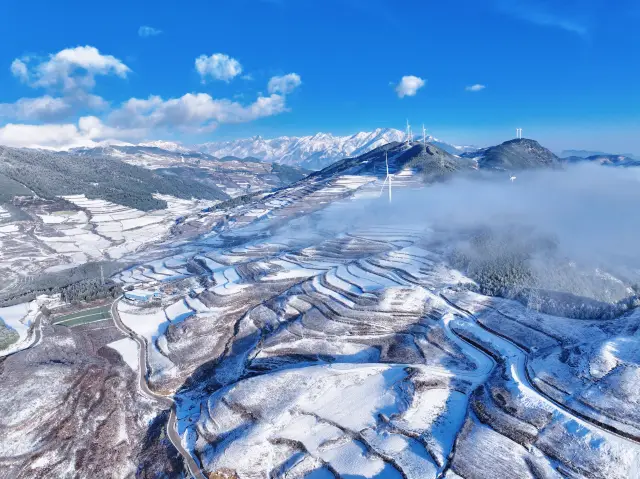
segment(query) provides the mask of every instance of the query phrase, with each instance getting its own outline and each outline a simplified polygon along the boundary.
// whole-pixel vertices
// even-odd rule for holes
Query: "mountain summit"
[[[340,175],[369,175],[383,178],[386,173],[386,164],[388,160],[390,174],[396,175],[395,181],[411,178],[415,173],[417,179],[428,183],[444,180],[456,172],[472,169],[472,162],[454,155],[431,143],[412,142],[409,146],[404,142],[393,142],[356,157],[343,159],[314,174],[315,177],[326,177]]]
[[[560,165],[559,158],[549,150],[540,145],[537,141],[529,139],[514,139],[495,146],[483,149],[473,152],[465,153],[461,156],[476,160],[479,168],[483,169],[506,170],[510,171],[528,169],[551,167],[556,167]]]

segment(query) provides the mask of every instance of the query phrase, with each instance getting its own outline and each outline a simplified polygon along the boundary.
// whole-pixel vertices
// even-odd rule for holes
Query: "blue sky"
[[[516,127],[524,128],[524,134],[554,149],[577,148],[640,153],[640,3],[632,0],[485,0],[416,1],[360,0],[277,0],[106,2],[32,0],[28,2],[4,2],[0,9],[0,143],[60,147],[112,140],[174,139],[188,143],[254,136],[302,135],[323,131],[341,135],[381,127],[403,128],[406,117],[442,139],[461,144],[493,144],[514,137]]]

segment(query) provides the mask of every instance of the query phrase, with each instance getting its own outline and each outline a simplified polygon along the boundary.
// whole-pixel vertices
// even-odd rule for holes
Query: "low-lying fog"
[[[453,265],[481,279],[488,274],[487,292],[498,294],[501,286],[492,283],[505,271],[486,273],[487,264],[510,270],[518,270],[514,284],[507,280],[511,289],[533,288],[565,292],[612,303],[633,295],[633,288],[640,280],[640,170],[608,167],[590,164],[579,164],[560,171],[544,170],[519,172],[515,181],[511,182],[508,174],[482,173],[472,177],[457,177],[448,182],[426,186],[420,189],[394,188],[392,204],[388,202],[386,190],[380,198],[336,203],[320,213],[297,221],[276,234],[287,237],[321,233],[327,237],[360,228],[379,226],[390,228],[424,228],[426,241],[447,253]]]

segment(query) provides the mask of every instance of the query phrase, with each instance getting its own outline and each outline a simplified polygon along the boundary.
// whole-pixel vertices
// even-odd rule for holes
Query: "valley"
[[[242,164],[257,186],[235,191],[218,187],[232,199],[181,198],[155,193],[152,197],[167,204],[165,209],[145,211],[80,193],[15,202],[29,219],[2,223],[3,298],[17,303],[0,308],[8,348],[3,349],[0,375],[12,394],[0,394],[0,464],[9,477],[79,477],[320,478],[636,477],[640,467],[640,419],[635,411],[638,402],[640,319],[634,273],[592,269],[571,257],[574,282],[563,282],[567,261],[556,240],[508,218],[491,220],[451,215],[446,222],[424,210],[466,210],[443,203],[470,186],[491,182],[493,189],[516,203],[518,183],[509,182],[504,173],[566,175],[558,158],[533,140],[521,140],[475,154],[455,155],[433,144],[391,142],[287,184],[266,189],[261,163]],[[78,302],[71,309],[43,279],[43,273],[58,276],[85,266],[77,281],[100,278],[100,265],[114,296]],[[183,168],[183,160],[164,152],[164,160],[143,158],[147,169]],[[454,191],[437,204],[425,193],[435,188]],[[138,152],[122,161],[141,167]],[[387,199],[387,164],[394,191]],[[556,260],[539,266],[540,257]]]

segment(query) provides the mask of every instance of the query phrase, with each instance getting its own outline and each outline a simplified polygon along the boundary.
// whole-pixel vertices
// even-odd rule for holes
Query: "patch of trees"
[[[91,198],[98,198],[145,211],[167,207],[164,201],[154,199],[152,195],[158,193],[185,199],[196,198],[212,200],[223,199],[227,197],[219,188],[183,177],[175,177],[169,178],[138,166],[130,165],[117,159],[105,156],[97,157],[55,153],[33,150],[0,147],[3,160],[0,164],[0,175],[13,181],[13,189],[20,193],[14,182],[24,185],[39,196],[50,199],[61,195],[84,194]]]
[[[29,221],[33,219],[32,217],[21,208],[10,203],[5,203],[1,206],[11,215],[10,221]]]
[[[61,299],[65,302],[70,303],[87,302],[99,299],[112,298],[116,298],[122,294],[122,288],[112,281],[105,281],[103,284],[101,278],[94,278],[81,281],[64,287],[60,289]]]
[[[13,329],[9,327],[3,322],[0,317],[0,351],[7,348],[12,344],[19,340],[19,334]]]
[[[536,278],[532,269],[530,261],[535,253],[545,250],[553,250],[553,244],[532,236],[532,232],[528,228],[514,226],[497,229],[486,227],[476,228],[467,232],[466,241],[462,241],[450,252],[449,259],[453,266],[466,274],[478,283],[481,293],[492,296],[512,297],[524,288],[537,287]]]
[[[608,297],[593,293],[612,288],[598,276],[589,275],[584,270],[564,266],[567,259],[556,259],[557,245],[553,239],[536,235],[532,230],[522,227],[500,229],[481,228],[473,231],[467,241],[459,244],[449,253],[449,260],[454,267],[464,272],[477,283],[479,292],[489,296],[497,296],[515,300],[533,310],[552,315],[577,319],[613,319],[640,305],[638,290],[634,289],[634,293]]]
[[[33,194],[30,190],[20,183],[0,173],[0,204],[5,203],[10,203],[15,196],[27,196]]]
[[[263,194],[263,192],[256,192],[240,196],[224,201],[213,206],[205,209],[204,212],[208,212],[237,207],[248,203],[252,201],[256,197]]]
[[[463,271],[477,283],[482,294],[493,296],[512,297],[524,288],[533,286],[535,278],[527,262],[528,258],[522,254],[506,254],[500,257],[474,258],[459,251],[452,253],[451,259],[453,266]]]
[[[66,288],[72,285],[89,281],[96,280],[100,281],[101,275],[100,266],[102,266],[105,278],[127,267],[121,263],[99,262],[97,263],[89,263],[62,271],[42,274],[30,282],[21,284],[21,289],[15,290],[10,293],[0,296],[0,307],[5,307],[27,302],[34,300],[38,295],[54,295],[60,293]]]
[[[310,172],[301,168],[297,168],[277,163],[272,164],[271,172],[277,176],[283,184],[288,185],[296,182],[306,177]]]

